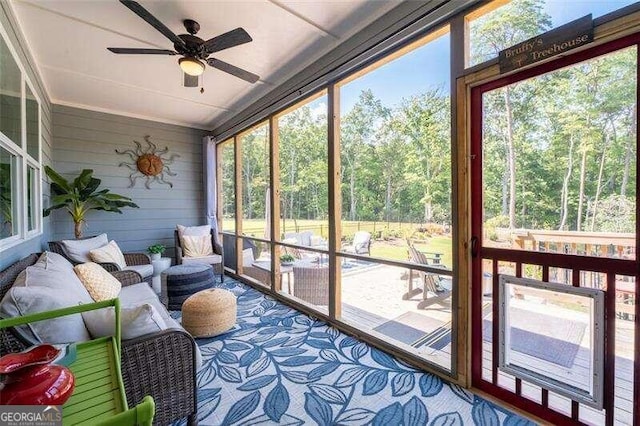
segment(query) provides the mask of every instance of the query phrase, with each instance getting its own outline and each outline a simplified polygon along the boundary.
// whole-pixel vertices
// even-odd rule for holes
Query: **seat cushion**
[[[89,252],[89,256],[94,262],[101,263],[113,263],[117,264],[120,269],[124,269],[127,265],[123,254],[116,242],[113,240],[107,244],[99,248],[93,249]]]
[[[146,283],[140,283],[123,287],[120,293],[119,297],[122,307],[135,307],[147,303],[153,306],[161,317],[165,322],[168,328],[172,328],[184,330],[182,326],[172,318],[164,305],[162,305],[156,294],[150,286]],[[202,363],[202,359],[199,348],[196,344],[196,365],[198,369]]]
[[[141,275],[143,279],[153,275],[153,265],[151,264],[143,264],[141,265],[132,265],[124,267],[123,270],[129,270],[137,272]]]
[[[62,240],[61,244],[67,256],[75,262],[80,263],[85,263],[91,261],[89,254],[90,251],[107,245],[109,241],[106,234],[101,234],[95,237],[79,240]]]
[[[121,323],[121,336],[123,340],[127,340],[139,337],[148,334],[161,331],[168,328],[166,323],[157,310],[152,304],[146,303],[138,306],[122,308],[120,317]],[[92,338],[97,338],[115,335],[115,309],[112,307],[82,313],[83,318]]]
[[[217,264],[222,262],[222,255],[212,254],[208,256],[192,257],[182,257],[183,264],[194,264],[198,263],[205,264]]]
[[[121,283],[110,273],[98,264],[91,262],[77,265],[74,268],[77,275],[89,293],[93,300],[97,302],[117,298],[121,288]]]

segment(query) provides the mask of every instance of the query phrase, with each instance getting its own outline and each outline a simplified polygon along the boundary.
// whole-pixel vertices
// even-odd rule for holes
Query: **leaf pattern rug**
[[[413,368],[383,352],[340,332],[326,323],[303,314],[237,281],[227,278],[221,286],[237,295],[238,315],[236,327],[229,332],[214,338],[196,339],[203,356],[203,366],[197,374],[199,425],[374,425],[379,426],[528,425],[533,423],[438,377]],[[180,312],[172,312],[173,318],[180,319]]]

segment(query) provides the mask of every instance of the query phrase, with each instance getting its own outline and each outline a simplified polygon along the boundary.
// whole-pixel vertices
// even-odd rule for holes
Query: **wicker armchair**
[[[212,246],[214,254],[219,255],[220,257],[218,262],[212,263],[207,259],[203,260],[202,263],[208,263],[212,265],[214,272],[220,275],[221,282],[224,282],[224,254],[223,249],[221,245],[216,243],[216,240],[214,236],[214,231],[212,228],[211,233]],[[183,255],[183,250],[181,244],[180,238],[177,230],[175,230],[174,234],[176,261],[176,265],[184,264],[184,259],[188,259]],[[199,258],[191,258],[195,260]]]
[[[197,402],[195,342],[189,334],[181,330],[170,329],[129,340],[123,340],[121,350],[121,368],[128,404],[133,406],[139,403],[145,395],[152,395],[156,404],[154,424],[169,424],[186,416],[190,425],[197,425]],[[36,262],[39,254],[32,254],[0,272],[0,299],[4,297],[13,284],[19,273]],[[10,329],[1,329],[0,334],[0,356],[26,349],[29,345]],[[141,282],[139,273],[132,271],[117,271],[112,273],[125,286]]]
[[[123,253],[127,265],[130,266],[144,265],[151,264],[150,258],[144,253]],[[48,243],[50,251],[61,255],[74,265],[79,264],[69,257],[66,253],[61,242],[62,241],[51,241]],[[110,272],[120,271],[122,269],[115,263],[99,263],[103,268]],[[142,280],[151,284],[153,274],[142,276]]]
[[[325,266],[319,266],[293,265],[293,295],[309,303],[321,306],[328,306],[329,294],[329,268]]]

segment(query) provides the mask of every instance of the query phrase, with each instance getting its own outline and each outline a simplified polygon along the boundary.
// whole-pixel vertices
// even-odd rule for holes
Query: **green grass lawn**
[[[415,229],[419,224],[390,222],[372,222],[342,221],[342,234],[346,237],[352,237],[355,232],[359,230],[370,232],[374,235],[392,235],[385,239],[378,238],[372,242],[371,251],[372,256],[389,259],[408,260],[408,248],[402,235],[409,234],[411,230]],[[415,243],[417,248],[422,251],[442,253],[442,263],[450,268],[452,267],[452,241],[450,236],[435,236],[427,239],[427,243],[421,242]],[[328,232],[328,222],[324,220],[296,220],[289,219],[285,221],[285,229],[281,229],[282,233],[289,232],[313,231],[317,235],[327,238]],[[264,239],[265,219],[244,219],[243,224],[243,234]],[[234,219],[223,219],[223,230],[229,231],[234,230]]]

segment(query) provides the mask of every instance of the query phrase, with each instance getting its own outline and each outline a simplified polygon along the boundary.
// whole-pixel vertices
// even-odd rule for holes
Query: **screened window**
[[[40,103],[15,56],[12,49],[7,43],[4,38],[0,36],[0,212],[1,216],[0,231],[0,250],[5,249],[41,232],[41,212],[40,117]]]

